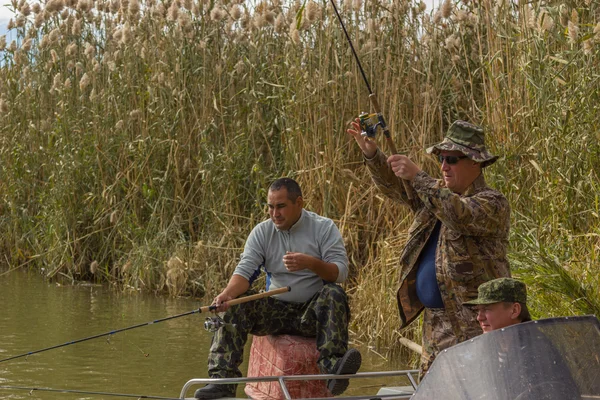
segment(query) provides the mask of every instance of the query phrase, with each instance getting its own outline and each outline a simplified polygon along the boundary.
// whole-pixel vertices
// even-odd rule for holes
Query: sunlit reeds
[[[354,317],[351,325],[357,339],[398,351],[396,307],[397,262],[411,218],[407,211],[373,190],[358,150],[344,132],[348,121],[369,108],[367,93],[350,50],[330,6],[320,2],[232,1],[50,0],[44,3],[13,2],[14,15],[9,24],[10,36],[0,36],[0,135],[3,257],[10,266],[43,266],[49,277],[103,280],[123,289],[167,291],[173,295],[201,295],[218,291],[230,276],[251,226],[265,218],[266,187],[276,176],[292,175],[302,183],[308,207],[339,222],[352,262],[352,282],[348,284]],[[427,11],[423,2],[346,0],[337,3],[400,150],[436,176],[438,166],[422,149],[440,139],[451,120],[463,118],[485,125],[491,150],[504,158],[485,172],[489,182],[507,195],[513,208],[512,255],[518,275],[531,283],[535,315],[598,310],[597,295],[582,302],[573,297],[598,292],[599,213],[598,78],[600,30],[599,9],[595,2],[443,1],[438,10]],[[418,339],[416,327],[408,335]]]

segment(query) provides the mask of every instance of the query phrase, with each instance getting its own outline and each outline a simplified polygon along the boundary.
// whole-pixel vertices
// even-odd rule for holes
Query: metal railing
[[[180,399],[185,399],[185,395],[191,386],[203,384],[233,384],[257,382],[278,382],[281,388],[285,400],[292,400],[285,382],[299,380],[306,381],[313,380],[338,379],[371,378],[398,376],[406,376],[414,390],[418,386],[412,374],[418,374],[419,370],[398,370],[398,371],[364,372],[353,374],[338,375],[334,374],[299,375],[277,376],[250,377],[240,378],[202,378],[192,379],[185,383],[180,394]],[[342,397],[334,397],[338,400],[363,399],[408,399],[412,396],[412,391],[404,393],[354,396]],[[309,400],[319,400],[330,399],[331,397],[325,398],[313,398]],[[295,399],[298,400],[308,400],[306,399]]]

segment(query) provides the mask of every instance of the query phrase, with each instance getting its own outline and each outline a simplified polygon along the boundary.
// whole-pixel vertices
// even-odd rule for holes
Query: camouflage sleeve
[[[498,191],[488,188],[472,195],[463,197],[440,185],[440,181],[428,175],[428,174],[421,170],[413,180],[413,186],[426,207],[431,210],[442,223],[453,230],[464,234],[482,236],[505,236],[508,231],[510,220],[510,207],[507,199]]]
[[[387,162],[387,157],[379,148],[376,154],[370,159],[364,157],[365,163],[377,188],[386,196],[391,199],[402,203],[408,205],[413,211],[417,211],[422,205],[419,199],[415,195],[415,199],[409,200],[402,182],[393,172],[390,166]]]

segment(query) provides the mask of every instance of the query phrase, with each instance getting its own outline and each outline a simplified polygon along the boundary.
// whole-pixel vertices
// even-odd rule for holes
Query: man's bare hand
[[[352,123],[352,128],[347,129],[347,133],[354,137],[355,140],[361,149],[366,158],[370,159],[375,156],[378,147],[376,143],[362,135],[362,130],[360,126],[360,119],[356,118]]]
[[[307,255],[303,253],[291,252],[286,252],[283,258],[284,264],[287,270],[292,272],[301,270],[306,269],[310,269],[312,270],[314,266],[317,259],[311,256]]]
[[[227,302],[233,299],[233,297],[229,295],[225,292],[221,293],[215,297],[211,305],[217,305],[217,309],[213,312],[224,312],[229,308],[229,304]]]
[[[405,155],[395,154],[388,157],[387,161],[395,175],[405,180],[412,181],[417,174],[421,171],[420,167],[413,162]]]

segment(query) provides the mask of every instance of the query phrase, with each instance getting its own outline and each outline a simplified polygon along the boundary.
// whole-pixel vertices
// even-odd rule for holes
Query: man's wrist
[[[377,153],[377,148],[370,157],[363,150],[363,157],[365,161],[370,161],[374,159],[376,157]]]
[[[417,168],[415,172],[410,176],[409,181],[414,181],[414,180],[418,174],[422,171],[420,168]]]
[[[322,261],[312,256],[308,256],[307,263],[307,269],[309,269],[311,271],[316,273],[316,271],[318,268],[319,262]]]

